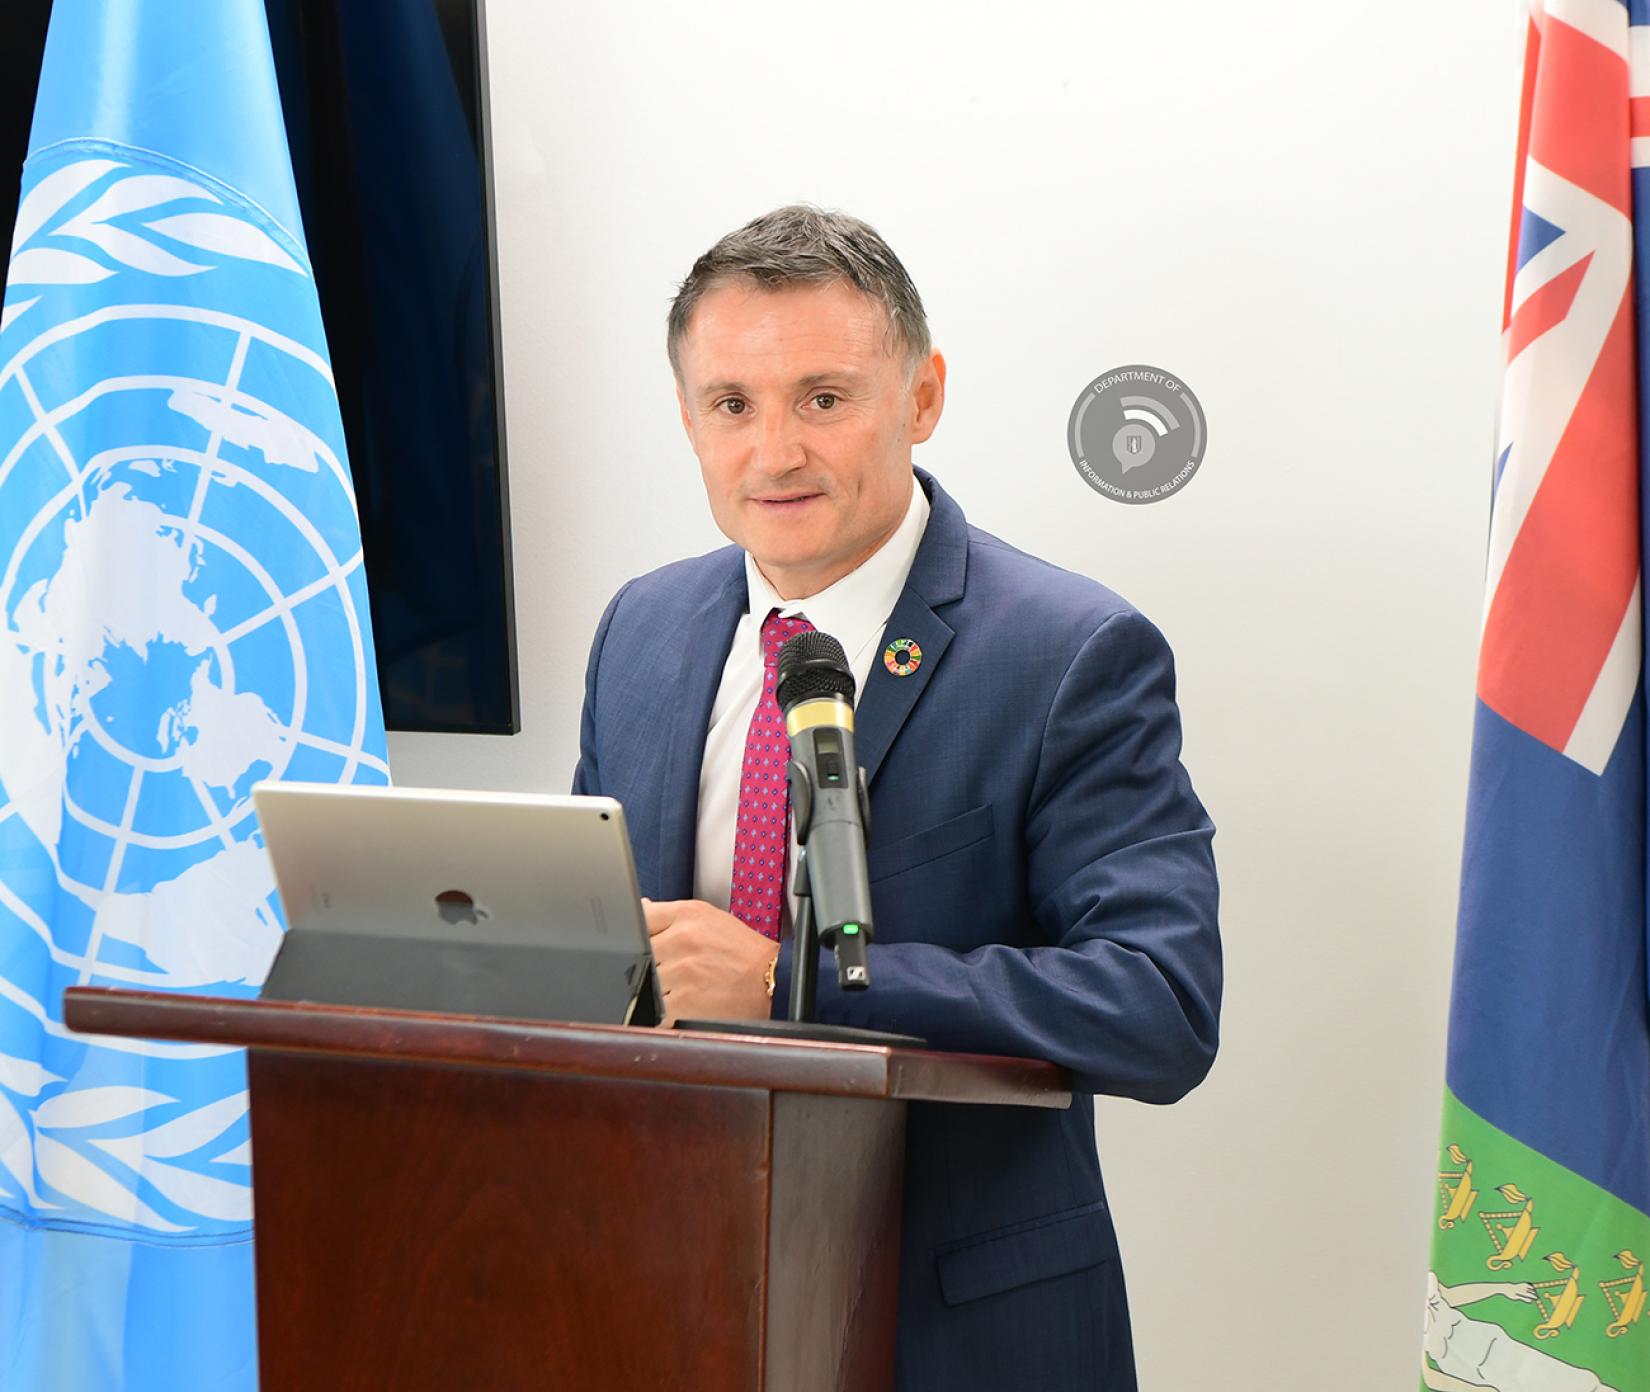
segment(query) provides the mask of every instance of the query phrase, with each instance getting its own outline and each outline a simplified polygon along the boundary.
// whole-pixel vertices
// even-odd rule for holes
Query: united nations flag
[[[222,1049],[71,1036],[60,1021],[63,989],[78,984],[252,995],[267,970],[283,925],[248,792],[260,777],[384,783],[388,774],[354,498],[314,282],[304,246],[261,0],[76,0],[53,13],[0,321],[0,1386],[21,1389],[222,1389],[255,1385],[247,1103],[242,1056]]]

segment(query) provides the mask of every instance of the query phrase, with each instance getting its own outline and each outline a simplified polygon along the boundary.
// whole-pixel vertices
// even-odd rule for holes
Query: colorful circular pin
[[[922,658],[922,650],[915,640],[908,638],[900,638],[891,643],[885,650],[883,657],[885,667],[893,675],[899,677],[909,676],[919,668]]]

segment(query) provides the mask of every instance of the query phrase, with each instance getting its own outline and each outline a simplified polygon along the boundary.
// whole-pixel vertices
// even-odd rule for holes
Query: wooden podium
[[[564,1392],[878,1392],[892,1388],[905,1118],[908,1101],[1063,1107],[1071,1101],[1066,1076],[1048,1063],[881,1047],[611,1026],[530,1023],[461,1016],[76,988],[65,993],[65,1022],[75,1031],[224,1044],[249,1048],[261,1392],[555,1389]]]

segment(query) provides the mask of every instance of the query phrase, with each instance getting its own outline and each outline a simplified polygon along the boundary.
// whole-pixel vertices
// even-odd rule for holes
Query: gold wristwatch
[[[778,953],[769,962],[765,972],[765,984],[767,997],[771,1000],[775,994],[776,984],[776,973]]]

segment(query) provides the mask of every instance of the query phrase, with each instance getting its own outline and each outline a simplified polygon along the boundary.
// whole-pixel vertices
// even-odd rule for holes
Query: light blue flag
[[[314,283],[301,230],[262,0],[66,0],[53,12],[0,325],[0,1388],[13,1391],[250,1389],[256,1385],[247,1104],[243,1056],[223,1049],[69,1035],[61,1023],[63,989],[77,983],[249,997],[265,974],[283,928],[248,792],[260,777],[382,783],[388,775],[353,492]]]

